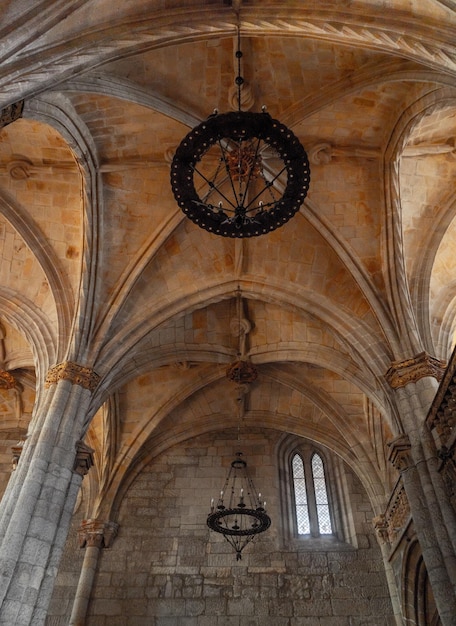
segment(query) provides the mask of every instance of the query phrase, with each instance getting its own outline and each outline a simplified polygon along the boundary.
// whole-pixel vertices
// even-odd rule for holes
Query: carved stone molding
[[[0,163],[0,173],[6,173],[14,180],[24,180],[31,178],[46,176],[52,177],[56,171],[76,172],[75,162],[71,161],[64,162],[46,160],[33,162],[25,156],[21,155],[16,155],[11,159]]]
[[[445,369],[445,364],[424,352],[413,358],[402,361],[394,361],[385,376],[386,380],[393,389],[404,387],[408,384],[416,382],[422,378],[427,377],[433,377],[440,381],[444,375]]]
[[[403,434],[397,437],[387,444],[390,449],[388,456],[388,459],[397,471],[402,472],[408,469],[414,465],[410,452],[411,446],[409,438],[407,435]]]
[[[337,157],[348,158],[377,159],[380,157],[380,151],[376,148],[364,146],[336,146],[326,142],[320,142],[311,147],[308,152],[310,163],[314,165],[324,165],[330,163],[332,159]]]
[[[111,547],[112,543],[118,532],[118,524],[114,522],[104,521],[93,519],[86,520],[83,520],[78,531],[79,546],[82,548],[88,547],[107,548]]]
[[[374,528],[380,543],[383,544],[387,543],[389,539],[388,530],[388,526],[386,518],[384,514],[382,514],[372,519]]]
[[[15,471],[19,462],[22,452],[24,443],[23,439],[16,444],[17,445],[11,446],[12,458],[12,467],[13,471]]]
[[[0,112],[0,129],[20,118],[22,115],[24,104],[23,100],[12,104],[4,108]]]
[[[100,380],[100,376],[91,368],[82,366],[72,362],[67,361],[59,364],[50,369],[47,374],[45,382],[45,387],[48,388],[53,384],[57,384],[60,380],[68,380],[74,384],[78,385],[93,392]]]
[[[88,472],[93,465],[94,464],[93,457],[94,450],[81,441],[76,442],[76,456],[73,468],[74,472],[84,477]]]

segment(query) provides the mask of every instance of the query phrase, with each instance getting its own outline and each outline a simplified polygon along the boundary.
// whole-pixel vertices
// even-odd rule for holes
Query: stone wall
[[[280,535],[280,516],[287,513],[280,510],[278,463],[275,453],[278,435],[273,431],[254,434],[243,442],[242,448],[256,485],[265,495],[272,520],[272,528],[246,548],[241,561],[236,562],[235,554],[223,537],[209,531],[205,523],[211,497],[217,497],[238,444],[235,432],[201,437],[175,447],[149,463],[131,486],[121,505],[118,519],[120,530],[112,548],[103,550],[86,626],[240,626],[256,626],[268,622],[273,626],[384,626],[394,624],[381,555],[371,525],[372,512],[366,495],[359,481],[345,465],[358,547],[329,539],[315,542],[308,539],[286,541]],[[62,612],[65,582],[74,581],[75,562],[65,558],[67,571],[60,571],[48,622],[49,626],[61,626],[68,623],[62,614],[57,618],[57,608]],[[74,551],[74,541],[69,539],[69,549]]]

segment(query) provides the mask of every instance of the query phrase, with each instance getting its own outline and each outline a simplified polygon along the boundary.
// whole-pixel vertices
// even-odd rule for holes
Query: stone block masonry
[[[352,503],[359,548],[340,542],[320,541],[313,546],[310,538],[286,541],[280,536],[282,526],[277,461],[274,455],[277,434],[273,431],[264,431],[243,445],[245,458],[255,474],[255,480],[267,498],[272,527],[246,548],[241,561],[236,562],[234,552],[222,536],[209,531],[205,523],[211,497],[216,496],[223,483],[227,466],[239,445],[233,432],[227,432],[226,437],[206,435],[175,447],[151,462],[138,477],[124,498],[119,515],[119,533],[112,547],[102,552],[85,626],[261,626],[267,621],[274,626],[393,626],[394,620],[380,550],[365,520],[372,514],[367,496],[347,466],[348,484],[357,486]],[[63,626],[64,622],[55,622],[63,589],[68,582],[72,562],[67,555],[76,549],[74,542],[69,542],[63,569],[59,574],[47,626]]]

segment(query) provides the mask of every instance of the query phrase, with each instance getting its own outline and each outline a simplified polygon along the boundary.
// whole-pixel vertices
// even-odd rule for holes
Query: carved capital
[[[107,548],[111,547],[112,543],[118,532],[118,524],[114,522],[106,522],[95,519],[83,520],[78,531],[79,544],[80,548],[89,547]]]
[[[385,376],[386,380],[393,389],[397,389],[405,386],[410,383],[414,383],[425,377],[433,377],[440,381],[444,375],[445,369],[445,364],[424,352],[413,358],[402,361],[394,361]]]
[[[94,464],[93,457],[94,450],[81,441],[76,442],[76,456],[73,468],[73,471],[83,477],[85,476],[93,465]]]
[[[21,117],[24,105],[24,100],[14,103],[0,110],[0,129],[7,125],[15,121]]]
[[[388,460],[391,462],[395,469],[401,472],[406,470],[413,466],[413,461],[410,452],[411,446],[410,441],[407,435],[403,434],[397,437],[387,444],[390,449],[388,456]]]
[[[68,361],[59,364],[50,369],[47,374],[45,382],[45,387],[48,388],[53,384],[57,384],[60,380],[68,380],[73,384],[78,385],[93,392],[100,380],[100,376],[91,368],[82,366],[72,362]]]

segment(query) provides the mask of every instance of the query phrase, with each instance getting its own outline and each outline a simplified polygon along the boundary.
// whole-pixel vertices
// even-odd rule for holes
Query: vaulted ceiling
[[[14,375],[23,396],[20,428],[30,420],[35,383],[39,400],[45,374],[52,365],[66,359],[93,367],[103,379],[93,399],[88,441],[96,451],[99,485],[92,484],[92,510],[110,509],[143,463],[168,446],[200,433],[237,426],[239,406],[244,428],[269,428],[310,438],[340,454],[360,475],[375,504],[380,506],[391,482],[385,459],[385,441],[400,431],[400,419],[385,375],[391,363],[424,352],[446,361],[454,343],[456,244],[454,177],[456,170],[456,16],[452,0],[288,1],[171,1],[43,0],[30,9],[28,3],[6,2],[0,24],[0,109],[24,99],[23,116],[0,131],[0,315],[3,325],[3,368]],[[228,111],[235,107],[236,25],[240,20],[245,107],[258,112],[263,106],[297,135],[311,159],[311,185],[306,201],[292,221],[268,235],[241,240],[219,237],[197,227],[179,210],[170,188],[170,161],[183,136],[215,110]],[[258,369],[257,381],[241,388],[225,378],[226,367],[238,357],[240,325],[246,356]],[[11,390],[4,390],[3,439],[14,426],[10,410]]]

